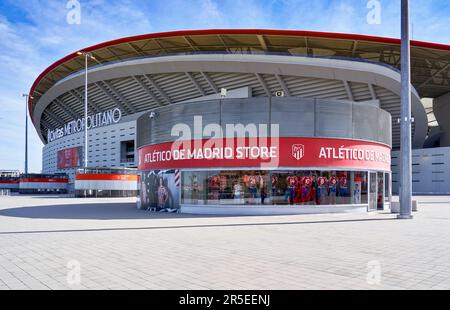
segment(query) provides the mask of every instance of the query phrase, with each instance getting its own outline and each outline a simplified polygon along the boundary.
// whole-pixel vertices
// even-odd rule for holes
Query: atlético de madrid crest
[[[292,146],[292,155],[295,159],[300,160],[304,157],[305,153],[305,146],[301,144],[295,144],[293,145]]]

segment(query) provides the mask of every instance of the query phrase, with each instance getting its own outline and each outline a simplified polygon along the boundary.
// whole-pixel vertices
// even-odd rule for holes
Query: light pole
[[[33,97],[32,97],[27,94],[22,94],[22,97],[25,97],[25,160],[24,173],[27,174],[28,174],[28,98],[33,99]]]
[[[87,169],[88,167],[88,59],[96,60],[94,56],[92,56],[92,54],[88,52],[77,52],[78,55],[81,55],[85,57],[85,92],[84,113],[84,135],[85,133],[84,142],[84,168]]]
[[[411,78],[410,55],[410,36],[409,13],[409,0],[401,0],[401,159],[401,181],[400,204],[400,212],[399,219],[412,219],[412,148],[411,127],[412,122],[411,107]]]

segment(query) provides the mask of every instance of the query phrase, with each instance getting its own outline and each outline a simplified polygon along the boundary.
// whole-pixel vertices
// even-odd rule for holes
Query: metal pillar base
[[[397,219],[401,219],[403,220],[407,219],[411,219],[415,218],[411,215],[399,215],[398,214]]]

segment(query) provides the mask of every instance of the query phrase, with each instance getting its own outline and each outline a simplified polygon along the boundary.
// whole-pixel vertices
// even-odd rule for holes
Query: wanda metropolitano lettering
[[[117,108],[91,115],[89,115],[87,119],[87,128],[88,130],[96,128],[103,127],[119,123],[122,117],[122,111],[118,108]],[[85,118],[79,118],[81,119],[74,120],[65,124],[63,127],[52,130],[48,129],[48,138],[49,142],[51,142],[69,135],[77,133],[84,131],[85,123]]]

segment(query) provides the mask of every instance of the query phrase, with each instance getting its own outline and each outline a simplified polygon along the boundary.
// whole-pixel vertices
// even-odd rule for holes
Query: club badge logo
[[[292,155],[296,160],[300,160],[304,157],[305,153],[305,149],[304,145],[300,144],[296,144],[292,146]]]

